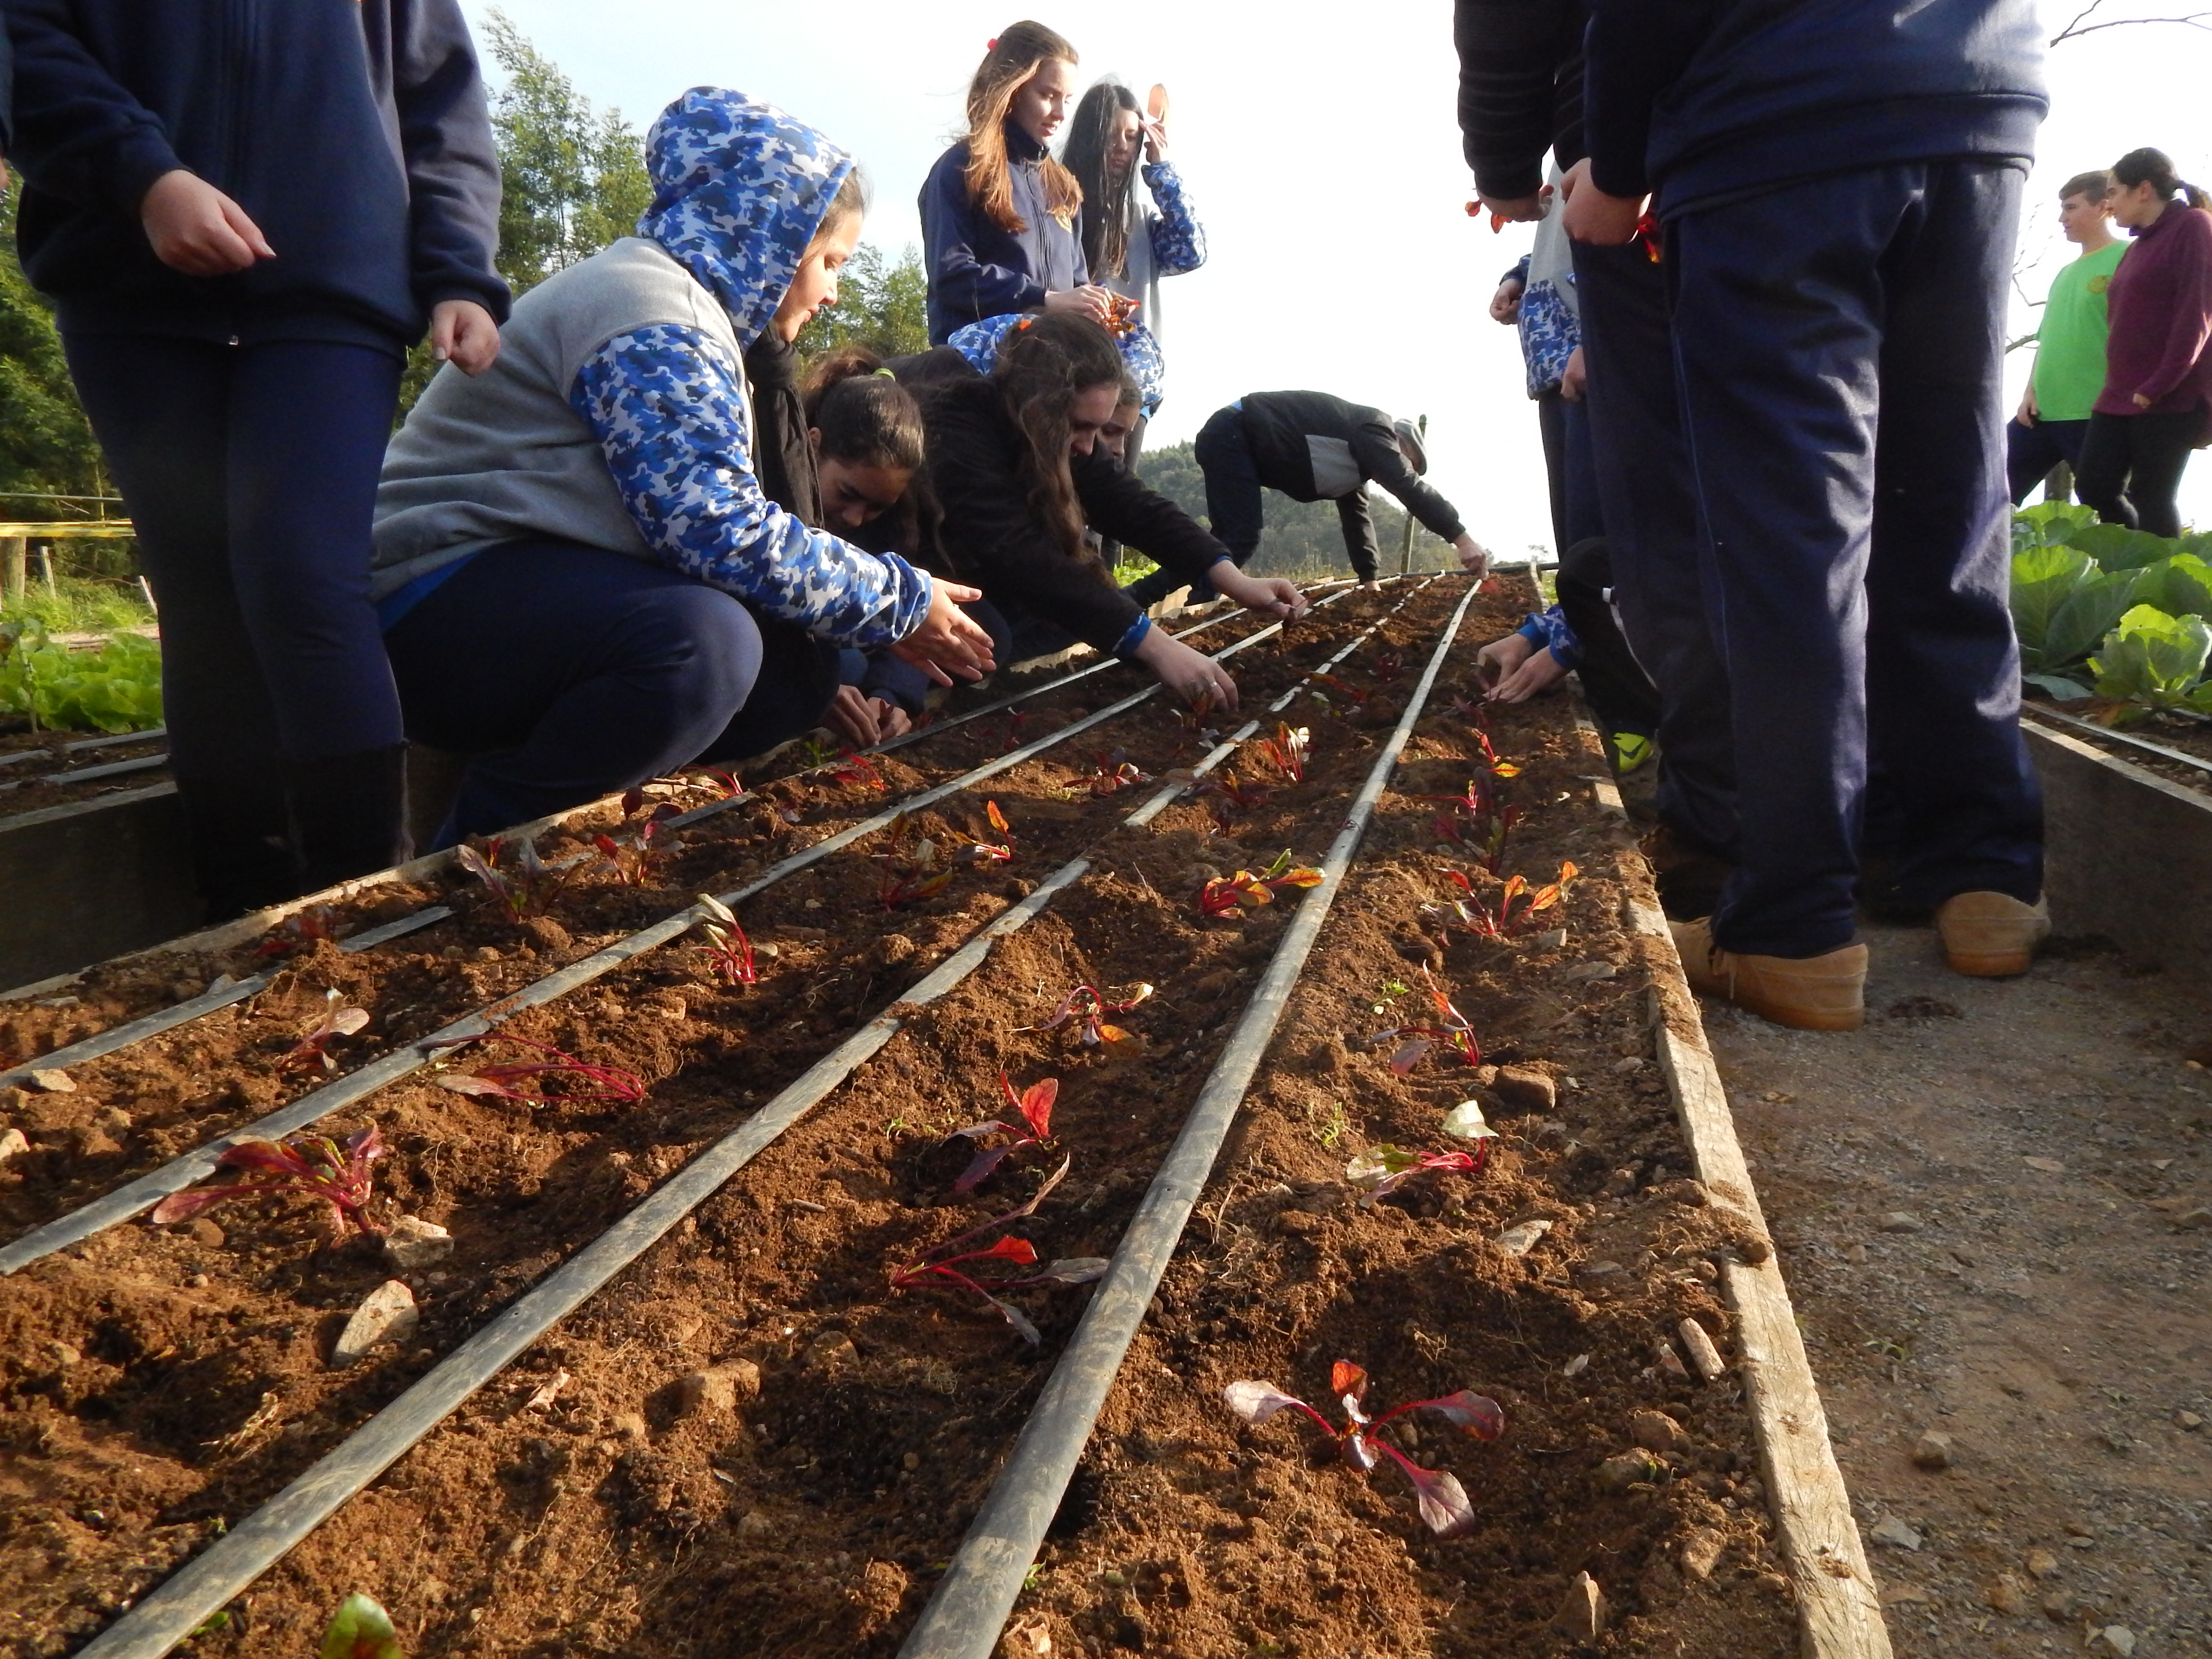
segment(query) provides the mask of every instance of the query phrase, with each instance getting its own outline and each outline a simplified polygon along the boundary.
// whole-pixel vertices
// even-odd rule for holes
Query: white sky
[[[1207,265],[1164,285],[1169,396],[1152,430],[1158,444],[1190,438],[1212,410],[1249,391],[1312,387],[1431,421],[1431,477],[1493,553],[1516,558],[1551,539],[1540,447],[1515,336],[1486,315],[1496,278],[1528,247],[1528,227],[1495,234],[1462,212],[1472,190],[1460,154],[1449,6],[1437,0],[1368,0],[1348,16],[1341,5],[1184,0],[1168,7],[1015,14],[1003,0],[850,0],[820,6],[711,0],[504,0],[506,15],[597,104],[618,106],[641,131],[672,98],[692,84],[725,84],[775,101],[857,154],[876,186],[866,236],[891,252],[921,238],[914,198],[927,169],[959,126],[965,84],[989,40],[1018,15],[1039,15],[1082,52],[1081,82],[1111,72],[1139,91],[1159,81],[1171,90],[1173,153],[1211,246]],[[2146,143],[2166,149],[2185,177],[2212,181],[2212,34],[2173,26],[2120,28],[2067,42],[2051,54],[2052,101],[2023,235],[2023,286],[2038,300],[2069,249],[2057,235],[2054,191],[2065,178]],[[2201,453],[2183,489],[2183,518],[2212,526],[2212,452]],[[2106,0],[2115,16],[2157,15],[2157,0]],[[2045,6],[2053,33],[2087,1]],[[2030,350],[2014,353],[2008,396],[2016,402]],[[2035,313],[2016,303],[2014,336],[2033,330]]]

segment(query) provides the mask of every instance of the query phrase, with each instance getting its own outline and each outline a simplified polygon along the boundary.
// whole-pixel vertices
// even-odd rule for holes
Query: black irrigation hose
[[[1407,739],[1424,708],[1476,589],[1472,585],[1445,629],[1422,678],[1322,865],[1326,880],[1299,904],[1264,975],[1116,1250],[1113,1261],[1038,1400],[1001,1474],[933,1597],[899,1650],[899,1659],[989,1659],[1116,1376],[1181,1237]]]
[[[246,1139],[281,1139],[424,1068],[447,1046],[484,1035],[521,1012],[549,1002],[687,933],[706,913],[695,904],[550,974],[252,1122],[204,1144],[1,1247],[0,1278],[134,1216],[214,1171],[222,1152]],[[974,787],[1146,702],[1160,689],[1154,684],[960,775],[916,793],[781,860],[738,889],[714,896],[731,908],[893,822],[895,818]],[[1255,631],[1212,655],[1219,661],[1282,631],[1279,622]]]
[[[156,754],[94,766],[77,770],[66,770],[0,782],[0,793],[19,789],[74,784],[156,769],[169,765],[170,755],[165,750]]]
[[[2130,747],[2168,762],[2180,764],[2204,772],[2212,773],[2212,760],[2185,750],[2038,705],[2027,705],[2023,711],[2040,720],[2058,723],[2076,729],[2100,740]]]
[[[72,742],[63,745],[61,752],[64,755],[129,744],[159,740],[167,736],[164,726],[141,731],[109,735]],[[37,747],[0,757],[0,769],[44,758],[52,758],[54,750]]]
[[[736,1130],[702,1152],[623,1218],[532,1287],[351,1436],[155,1589],[79,1652],[79,1659],[161,1659],[250,1585],[520,1355],[655,1243],[891,1040],[908,1016],[886,1012],[854,1032]],[[978,932],[898,1001],[899,1010],[933,1002],[959,985],[985,963],[995,941],[1019,930],[1092,867],[1088,857],[1077,857],[1042,880],[1029,895]],[[1146,819],[1188,786],[1178,781],[1139,810]],[[1328,671],[1382,624],[1379,621],[1307,678]],[[1196,769],[1208,769],[1235,746],[1224,744]]]

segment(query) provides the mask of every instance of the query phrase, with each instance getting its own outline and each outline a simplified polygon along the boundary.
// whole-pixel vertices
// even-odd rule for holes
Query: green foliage
[[[357,1593],[349,1596],[337,1611],[325,1633],[319,1651],[319,1659],[404,1659],[390,1614],[374,1597]]]
[[[52,592],[33,575],[21,603],[7,607],[7,620],[29,619],[48,631],[58,633],[105,633],[153,623],[156,618],[135,582],[91,579],[58,573],[58,580]],[[125,547],[128,543],[76,543],[76,547]],[[58,550],[54,556],[58,568],[64,561]]]
[[[21,270],[12,238],[0,250],[0,491],[96,495],[110,494],[100,453],[70,379],[49,305],[32,288]],[[40,520],[61,517],[60,503],[0,501],[0,517]],[[11,178],[0,206],[12,222],[20,189]]]
[[[135,634],[117,634],[99,651],[74,652],[48,641],[45,629],[33,621],[21,619],[0,625],[0,712],[30,714],[36,728],[117,732],[151,728],[161,725],[161,652],[155,641]]]
[[[1247,568],[1257,574],[1308,580],[1342,577],[1352,574],[1337,508],[1333,501],[1298,502],[1272,490],[1263,495],[1265,522],[1260,548]],[[1207,522],[1203,475],[1196,462],[1192,444],[1187,442],[1146,451],[1139,459],[1138,474],[1151,489],[1169,498],[1203,525]],[[1370,490],[1370,506],[1379,547],[1382,574],[1394,574],[1398,570],[1407,515],[1387,495]],[[1413,568],[1425,572],[1457,567],[1448,544],[1416,525]]]
[[[2192,699],[2212,651],[2212,629],[2197,616],[2171,617],[2146,604],[2129,609],[2088,665],[2096,674],[2096,691],[2102,697],[2136,703],[2151,709],[2190,706],[2212,707],[2212,688],[2204,688]]]
[[[2023,675],[2063,697],[2084,696],[2082,686],[2058,677],[2084,659],[2134,602],[2135,579],[2125,573],[2105,574],[2087,554],[2069,545],[2039,545],[2013,556],[2012,608],[2021,652]]]
[[[918,251],[909,244],[892,264],[874,244],[862,242],[839,274],[839,298],[835,305],[817,313],[801,332],[796,343],[802,356],[810,359],[850,346],[860,346],[885,360],[924,352],[929,349],[926,313],[927,278]]]

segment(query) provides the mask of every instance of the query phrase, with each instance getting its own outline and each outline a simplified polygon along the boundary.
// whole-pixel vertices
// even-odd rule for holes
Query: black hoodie
[[[1460,62],[1458,112],[1465,158],[1481,194],[1496,201],[1534,196],[1543,182],[1543,155],[1550,149],[1564,171],[1583,158],[1583,40],[1589,11],[1584,0],[1456,0],[1453,33]]]
[[[27,275],[56,301],[64,330],[228,339],[308,338],[399,347],[422,336],[429,308],[444,299],[471,299],[503,319],[509,295],[494,269],[501,180],[477,58],[456,0],[5,0],[6,23],[15,56],[14,161],[25,177],[17,237]],[[278,256],[222,278],[188,277],[155,258],[139,219],[140,202],[156,179],[181,167],[236,199]]]

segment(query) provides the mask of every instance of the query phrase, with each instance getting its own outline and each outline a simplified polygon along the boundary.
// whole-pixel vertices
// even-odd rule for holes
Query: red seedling
[[[1436,1024],[1408,1024],[1383,1031],[1369,1039],[1370,1046],[1396,1038],[1400,1043],[1389,1060],[1389,1069],[1401,1076],[1408,1073],[1434,1048],[1441,1044],[1458,1054],[1464,1064],[1471,1067],[1481,1064],[1481,1050],[1470,1024],[1425,966],[1421,972],[1437,1015]]]
[[[1017,1094],[1005,1072],[1001,1073],[1002,1089],[1019,1121],[1018,1124],[995,1119],[956,1129],[951,1137],[975,1140],[992,1134],[1008,1134],[1018,1138],[1002,1146],[980,1151],[952,1188],[954,1194],[965,1194],[989,1176],[1007,1157],[1028,1146],[1047,1146],[1050,1140],[1050,1120],[1058,1090],[1058,1079],[1046,1078]]]
[[[1176,718],[1182,734],[1178,743],[1179,751],[1194,744],[1209,748],[1219,741],[1219,732],[1211,720],[1218,702],[1212,690],[1201,690],[1188,705],[1176,709]]]
[[[356,1006],[341,1006],[339,993],[334,988],[326,992],[326,1008],[321,1018],[285,1054],[279,1064],[282,1070],[296,1066],[319,1067],[326,1073],[336,1070],[337,1060],[327,1052],[327,1046],[335,1037],[355,1035],[368,1024],[370,1017],[367,1011]]]
[[[713,896],[702,894],[697,902],[708,914],[698,925],[708,939],[707,952],[711,969],[732,986],[757,982],[753,949],[732,911]]]
[[[1286,848],[1266,870],[1256,874],[1241,868],[1230,876],[1207,880],[1200,892],[1198,905],[1202,916],[1216,919],[1233,914],[1242,908],[1255,908],[1271,903],[1278,892],[1286,888],[1310,888],[1322,884],[1325,878],[1319,869],[1292,866],[1291,854]]]
[[[1074,775],[1062,794],[1068,799],[1086,792],[1095,798],[1106,798],[1123,789],[1151,781],[1152,777],[1126,758],[1125,750],[1118,749],[1095,756],[1091,771]]]
[[[324,1136],[300,1136],[282,1143],[257,1139],[242,1141],[226,1149],[216,1160],[219,1165],[256,1171],[249,1179],[228,1185],[192,1188],[170,1195],[153,1210],[151,1219],[159,1225],[185,1220],[231,1199],[262,1194],[296,1193],[330,1203],[342,1233],[349,1223],[368,1234],[376,1231],[366,1214],[372,1191],[371,1164],[385,1154],[378,1129],[373,1126],[348,1137],[343,1146]]]
[[[1207,801],[1210,812],[1218,828],[1224,831],[1237,821],[1265,806],[1273,792],[1260,785],[1242,781],[1232,769],[1226,769],[1201,784],[1195,793]]]
[[[1016,712],[1008,717],[1000,754],[1006,753],[1022,746],[1025,739],[1024,734],[1029,717],[1025,713]]]
[[[1509,835],[1523,817],[1521,808],[1500,805],[1492,776],[1486,774],[1468,781],[1463,793],[1456,795],[1423,795],[1415,799],[1443,801],[1448,805],[1433,816],[1431,828],[1437,839],[1456,845],[1480,847],[1482,866],[1495,875]]]
[[[1434,1170],[1480,1174],[1486,1164],[1488,1139],[1495,1134],[1485,1134],[1474,1152],[1422,1152],[1388,1144],[1377,1145],[1352,1159],[1346,1167],[1346,1179],[1359,1193],[1358,1203],[1365,1208],[1420,1175]]]
[[[1502,760],[1497,754],[1486,729],[1479,729],[1473,734],[1481,753],[1486,769],[1499,779],[1508,779],[1519,775],[1522,769],[1518,765]]]
[[[1443,874],[1463,895],[1443,906],[1424,905],[1423,914],[1479,936],[1500,940],[1528,931],[1536,915],[1563,902],[1579,872],[1571,861],[1563,861],[1557,881],[1533,890],[1525,878],[1516,873],[1505,880],[1494,907],[1476,896],[1470,878],[1462,872],[1448,868]],[[1513,901],[1526,896],[1517,912]]]
[[[810,770],[805,775],[836,783],[863,786],[881,792],[887,786],[873,761],[853,750],[847,750],[836,759]]]
[[[506,1062],[481,1066],[473,1073],[451,1073],[438,1074],[434,1079],[440,1086],[466,1095],[507,1099],[534,1105],[573,1103],[592,1101],[640,1102],[645,1096],[645,1082],[627,1069],[585,1062],[550,1045],[506,1034],[488,1034],[480,1037],[452,1039],[428,1046],[432,1048],[459,1046],[471,1042],[502,1042],[521,1046],[551,1058],[533,1061]],[[556,1095],[527,1093],[513,1085],[533,1078],[568,1077],[586,1086]]]
[[[329,905],[318,904],[289,916],[262,941],[253,954],[258,958],[287,956],[320,939],[335,939],[337,922],[337,912]]]
[[[1139,983],[1125,1001],[1109,1001],[1094,987],[1086,983],[1075,987],[1062,1000],[1052,1018],[1037,1027],[1017,1028],[1017,1034],[1028,1031],[1051,1032],[1079,1021],[1080,1041],[1086,1047],[1104,1047],[1112,1056],[1119,1058],[1142,1047],[1139,1038],[1105,1020],[1106,1014],[1126,1012],[1151,997],[1154,988],[1147,983]]]
[[[482,852],[465,843],[456,848],[456,861],[492,894],[514,921],[543,914],[577,868],[576,865],[548,866],[540,860],[532,840],[526,836],[517,843],[510,860],[503,837],[489,840]]]
[[[1310,738],[1310,728],[1289,728],[1286,723],[1279,722],[1274,737],[1258,739],[1256,744],[1259,750],[1290,782],[1296,783],[1304,781]]]
[[[941,892],[949,884],[954,871],[943,856],[938,844],[902,812],[886,827],[884,848],[872,855],[884,866],[878,897],[885,910],[902,909]]]
[[[952,831],[956,844],[953,858],[956,863],[981,866],[1009,862],[1013,855],[1010,825],[994,801],[986,801],[987,826],[998,838],[994,841],[965,831]]]
[[[1066,1159],[1026,1203],[927,1250],[913,1264],[893,1272],[890,1280],[892,1289],[963,1289],[982,1298],[1032,1346],[1042,1340],[1035,1325],[1018,1310],[994,1293],[1044,1284],[1081,1285],[1102,1278],[1112,1264],[1105,1258],[1075,1258],[1054,1261],[1041,1273],[1018,1278],[983,1280],[959,1270],[963,1265],[1002,1261],[1027,1267],[1038,1261],[1035,1247],[1027,1239],[1006,1235],[988,1246],[969,1251],[961,1248],[979,1236],[1031,1215],[1068,1172],[1071,1160]]]
[[[1223,1391],[1226,1402],[1245,1422],[1259,1426],[1286,1407],[1301,1411],[1335,1443],[1346,1464],[1365,1474],[1376,1468],[1378,1453],[1390,1456],[1413,1484],[1423,1520],[1441,1537],[1462,1536],[1474,1528],[1478,1520],[1462,1486],[1451,1472],[1425,1469],[1379,1437],[1379,1431],[1395,1419],[1422,1410],[1441,1416],[1473,1438],[1491,1442],[1501,1437],[1504,1426],[1504,1413],[1496,1401],[1468,1390],[1402,1405],[1371,1419],[1362,1410],[1370,1380],[1362,1368],[1340,1358],[1332,1367],[1330,1391],[1339,1401],[1347,1418],[1344,1428],[1337,1430],[1313,1407],[1262,1380],[1234,1382]]]
[[[738,778],[732,772],[714,768],[701,768],[685,775],[684,781],[690,787],[708,790],[714,799],[738,800],[747,798],[748,792]]]
[[[663,803],[654,807],[638,828],[633,842],[627,847],[605,833],[593,835],[593,844],[606,860],[602,866],[620,884],[641,887],[656,884],[659,866],[668,849],[659,845],[661,830],[668,820],[678,815],[673,804]]]
[[[1371,694],[1352,685],[1334,675],[1321,673],[1309,677],[1309,684],[1316,688],[1311,693],[1313,699],[1331,713],[1335,712],[1335,706],[1331,698],[1332,694],[1354,710],[1364,706]]]
[[[1378,683],[1387,684],[1396,681],[1403,672],[1405,662],[1402,653],[1395,650],[1386,650],[1378,653],[1372,664],[1372,673]]]

